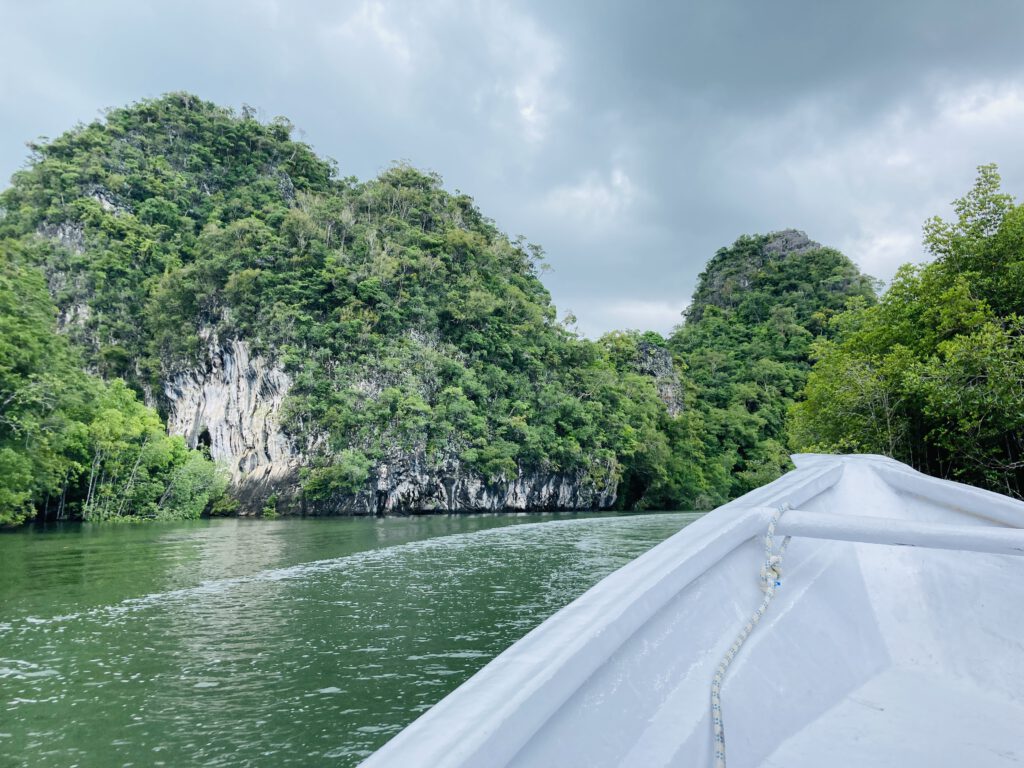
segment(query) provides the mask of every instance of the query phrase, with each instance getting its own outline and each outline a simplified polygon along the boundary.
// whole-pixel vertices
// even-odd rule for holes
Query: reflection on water
[[[172,526],[106,527],[0,536],[0,707],[0,765],[354,765],[531,628],[600,579],[694,519],[692,513],[595,518],[548,518],[506,515],[354,520],[212,521]]]

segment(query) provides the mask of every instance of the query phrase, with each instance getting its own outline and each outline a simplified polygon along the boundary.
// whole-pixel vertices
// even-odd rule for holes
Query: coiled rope
[[[789,536],[785,537],[778,551],[774,552],[774,534],[776,526],[783,512],[791,507],[786,503],[778,507],[770,520],[765,538],[765,559],[760,572],[760,582],[764,597],[761,603],[744,626],[719,664],[712,680],[711,693],[711,710],[714,740],[714,768],[726,768],[726,753],[723,717],[721,706],[721,688],[726,672],[742,646],[766,611],[781,583],[781,566],[782,558],[790,540]]]

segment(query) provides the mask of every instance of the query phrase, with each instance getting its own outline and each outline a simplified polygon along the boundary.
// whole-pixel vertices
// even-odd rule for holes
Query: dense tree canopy
[[[935,218],[925,224],[925,244],[936,260],[924,266],[904,266],[877,306],[855,308],[831,319],[832,337],[819,340],[814,347],[815,364],[809,379],[805,401],[793,407],[792,438],[797,447],[813,450],[874,452],[890,455],[929,473],[961,480],[1017,496],[1024,494],[1024,320],[1024,206],[1017,206],[1001,189],[995,166],[982,166],[974,189],[953,205],[958,219],[952,223]]]

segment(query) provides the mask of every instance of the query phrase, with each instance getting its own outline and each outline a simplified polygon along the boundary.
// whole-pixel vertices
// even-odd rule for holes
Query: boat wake
[[[303,580],[328,573],[382,566],[402,560],[406,556],[437,550],[464,549],[479,543],[500,544],[493,540],[508,540],[509,545],[521,548],[527,538],[531,545],[539,545],[544,538],[559,538],[576,535],[576,528],[599,526],[606,535],[614,527],[636,531],[652,524],[664,525],[667,518],[677,515],[688,523],[694,513],[671,513],[662,515],[592,517],[566,520],[547,520],[445,535],[362,551],[356,553],[278,568],[271,568],[252,574],[208,580],[195,585],[126,599],[115,604],[98,606],[81,611],[44,617],[28,616],[0,622],[0,637],[22,630],[86,619],[97,620],[115,620],[125,615],[165,603],[220,595],[243,586],[254,584]],[[579,549],[601,546],[584,538],[576,544]]]

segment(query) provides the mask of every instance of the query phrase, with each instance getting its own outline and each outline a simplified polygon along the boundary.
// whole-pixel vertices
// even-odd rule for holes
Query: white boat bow
[[[614,573],[517,642],[365,761],[366,768],[434,766],[709,766],[715,764],[709,693],[715,670],[763,597],[759,583],[769,519],[783,506],[775,537],[791,536],[774,600],[729,666],[721,691],[729,767],[801,768],[807,766],[1001,766],[1024,763],[1024,557],[1024,503],[994,493],[926,476],[883,456],[796,455],[796,471],[715,510]]]

